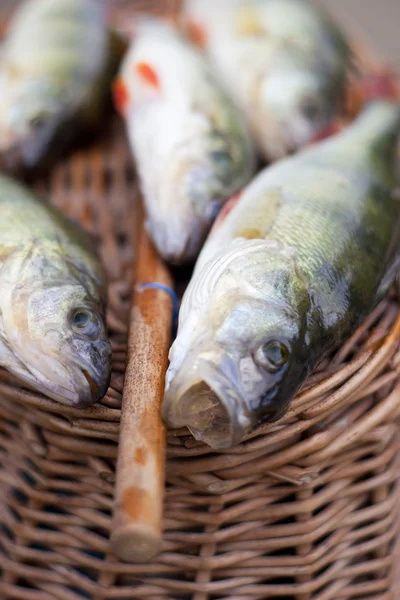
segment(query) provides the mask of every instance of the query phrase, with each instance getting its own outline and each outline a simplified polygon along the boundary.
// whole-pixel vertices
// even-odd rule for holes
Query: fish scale
[[[99,268],[98,260],[94,258],[91,250],[85,250],[88,242],[80,230],[62,216],[51,205],[47,206],[33,196],[31,197],[21,193],[21,187],[8,178],[0,177],[0,255],[4,256],[14,249],[28,242],[37,239],[50,243],[56,243],[64,246],[65,252],[69,249],[73,250],[76,257],[81,253],[81,261],[91,264],[94,272],[99,271],[98,283],[104,276]]]

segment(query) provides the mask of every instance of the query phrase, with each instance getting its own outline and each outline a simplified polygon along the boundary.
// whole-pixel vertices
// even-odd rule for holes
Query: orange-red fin
[[[126,84],[120,76],[119,78],[115,79],[112,85],[112,90],[113,94],[114,104],[118,112],[122,115],[124,115],[130,100],[129,92]]]
[[[344,129],[345,125],[345,121],[339,118],[335,118],[324,128],[318,132],[318,134],[312,139],[311,144],[321,141],[339,133]]]
[[[364,91],[362,83],[360,79],[356,79],[351,82],[346,91],[345,102],[345,113],[350,119],[354,119],[359,114],[362,109],[365,102]]]
[[[398,85],[396,76],[389,71],[382,71],[378,72],[367,73],[353,81],[349,87],[347,95],[346,107],[348,115],[353,119],[361,111],[365,104],[371,101],[380,99],[395,100],[399,98],[400,87]]]
[[[220,226],[235,206],[239,200],[243,193],[243,191],[241,191],[226,202],[219,213],[217,218],[214,223],[213,230],[214,230]]]
[[[384,72],[371,75],[366,77],[364,85],[366,101],[369,101],[377,99],[382,99],[393,100],[397,99],[399,90],[397,84],[396,78],[391,72]]]
[[[198,23],[190,20],[187,24],[187,29],[188,35],[192,42],[197,46],[201,48],[205,48],[207,41],[207,35],[206,31],[204,27]]]
[[[156,89],[160,89],[160,82],[159,77],[155,69],[148,63],[144,62],[141,62],[136,65],[136,71],[139,76],[149,85]]]

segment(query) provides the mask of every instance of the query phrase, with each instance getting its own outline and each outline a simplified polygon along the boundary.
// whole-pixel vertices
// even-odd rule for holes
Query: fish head
[[[86,287],[80,283],[71,279],[65,281],[54,278],[50,281],[43,281],[39,270],[35,279],[21,280],[15,285],[7,285],[7,280],[12,281],[12,272],[8,271],[5,275],[1,305],[1,332],[9,353],[9,369],[35,389],[62,403],[76,407],[88,407],[102,398],[108,389],[111,372],[111,348],[107,335],[102,303],[88,292]]]
[[[197,309],[191,288],[182,307],[184,312],[176,340],[172,346],[163,409],[165,421],[172,427],[188,426],[195,437],[218,449],[228,448],[240,442],[243,437],[263,422],[276,420],[284,413],[290,400],[304,379],[308,366],[305,335],[305,315],[309,300],[302,280],[298,278],[290,262],[276,257],[266,266],[266,241],[255,240],[253,246],[265,249],[259,253],[251,252],[244,256],[238,255],[234,261],[224,267],[206,300]],[[198,286],[198,292],[204,294],[206,271],[211,271],[209,262],[201,274],[203,292]],[[188,308],[186,302],[193,303]]]
[[[237,166],[234,155],[225,139],[221,137],[216,139],[200,139],[183,147],[171,156],[170,160],[165,163],[162,177],[156,182],[149,183],[158,187],[153,194],[147,194],[148,227],[152,238],[162,257],[171,264],[193,263],[223,203],[247,181],[247,171],[252,168],[240,170]]]
[[[1,161],[9,170],[17,170],[23,167],[31,168],[40,162],[48,149],[48,145],[58,128],[62,119],[63,110],[68,109],[65,105],[68,99],[60,97],[60,92],[55,85],[35,78],[20,77],[16,74],[0,73],[0,88],[2,92],[0,99],[0,153]]]
[[[260,111],[257,123],[259,130],[258,137],[262,148],[270,160],[276,160],[300,149],[317,137],[319,133],[327,127],[334,116],[337,105],[337,94],[332,93],[324,80],[316,72],[303,70],[282,69],[281,71],[274,71],[268,74],[262,81],[259,91],[259,101]]]

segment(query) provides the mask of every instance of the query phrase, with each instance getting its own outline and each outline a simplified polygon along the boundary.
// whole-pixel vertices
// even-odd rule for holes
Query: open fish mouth
[[[175,428],[186,426],[197,440],[204,442],[213,448],[220,450],[227,449],[238,444],[252,427],[252,420],[243,396],[224,371],[229,359],[218,366],[212,362],[204,359],[199,359],[192,370],[188,371],[184,365],[165,393],[163,408],[163,415],[166,422],[170,427]],[[184,380],[179,382],[182,372]]]
[[[205,382],[201,382],[188,389],[179,400],[176,405],[174,413],[170,415],[170,419],[176,424],[180,422],[182,426],[187,426],[196,439],[203,441],[212,447],[220,449],[227,448],[234,444],[232,424],[225,406],[220,400],[215,392]]]

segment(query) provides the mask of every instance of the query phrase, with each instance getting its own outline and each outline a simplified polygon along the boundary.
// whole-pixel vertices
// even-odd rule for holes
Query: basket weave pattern
[[[108,552],[121,400],[123,389],[131,290],[133,283],[135,202],[137,187],[131,159],[118,122],[113,124],[104,140],[88,150],[80,152],[54,170],[48,179],[36,184],[39,191],[95,235],[110,280],[108,321],[114,353],[112,384],[103,403],[83,411],[63,406],[21,388],[9,374],[0,370],[0,597],[5,600],[117,600],[138,598],[207,600],[211,599],[356,600],[395,600],[400,593],[399,506],[400,328],[397,292],[391,293],[344,346],[321,365],[292,404],[289,412],[280,422],[265,426],[234,450],[216,453],[192,438],[185,429],[168,432],[164,546],[161,554],[152,564],[130,565],[116,561]]]

